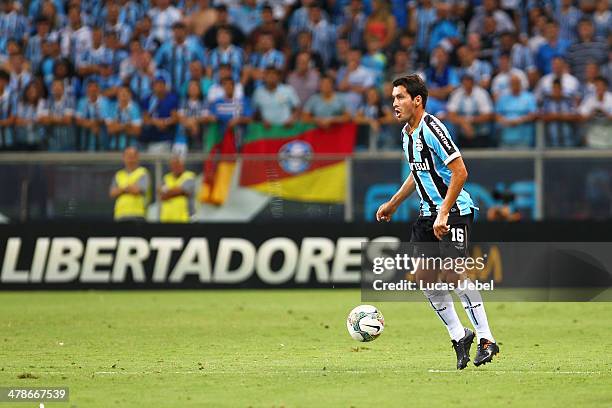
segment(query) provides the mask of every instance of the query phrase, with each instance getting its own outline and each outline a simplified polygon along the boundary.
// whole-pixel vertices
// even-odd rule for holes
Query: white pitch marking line
[[[571,375],[574,374],[579,375],[600,374],[604,374],[604,372],[598,371],[546,371],[524,370],[484,370],[481,372],[492,373],[503,373],[514,374],[512,373],[523,374],[531,373],[538,374],[567,374]],[[429,369],[428,372],[433,373],[457,373],[459,370],[445,370]]]

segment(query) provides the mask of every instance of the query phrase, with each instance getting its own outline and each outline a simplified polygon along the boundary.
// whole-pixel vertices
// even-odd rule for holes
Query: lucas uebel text
[[[385,282],[382,280],[376,280],[372,283],[374,291],[400,291],[433,290],[447,290],[451,291],[456,289],[463,290],[475,290],[490,291],[494,289],[494,281],[462,280],[457,283],[435,282],[401,280],[396,282]]]

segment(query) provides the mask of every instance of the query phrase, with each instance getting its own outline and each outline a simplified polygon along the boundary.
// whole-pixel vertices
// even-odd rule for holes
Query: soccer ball
[[[365,342],[373,341],[383,332],[384,326],[384,318],[381,312],[376,307],[369,305],[361,305],[354,308],[349,314],[347,320],[347,329],[352,338],[358,341]]]

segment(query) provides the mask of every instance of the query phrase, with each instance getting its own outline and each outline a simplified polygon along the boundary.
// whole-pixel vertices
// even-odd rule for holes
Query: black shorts
[[[437,216],[420,216],[412,226],[411,243],[417,243],[414,247],[415,256],[440,257],[462,258],[468,256],[468,246],[470,238],[471,226],[473,219],[473,213],[465,215],[450,215],[448,219],[449,231],[440,241],[435,235],[433,229],[433,225]],[[422,242],[422,246],[417,244]]]

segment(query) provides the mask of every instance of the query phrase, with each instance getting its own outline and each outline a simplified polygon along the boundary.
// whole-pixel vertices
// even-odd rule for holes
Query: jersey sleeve
[[[454,143],[446,127],[441,122],[429,115],[424,120],[424,136],[425,142],[438,156],[446,165],[461,155],[458,148]]]

